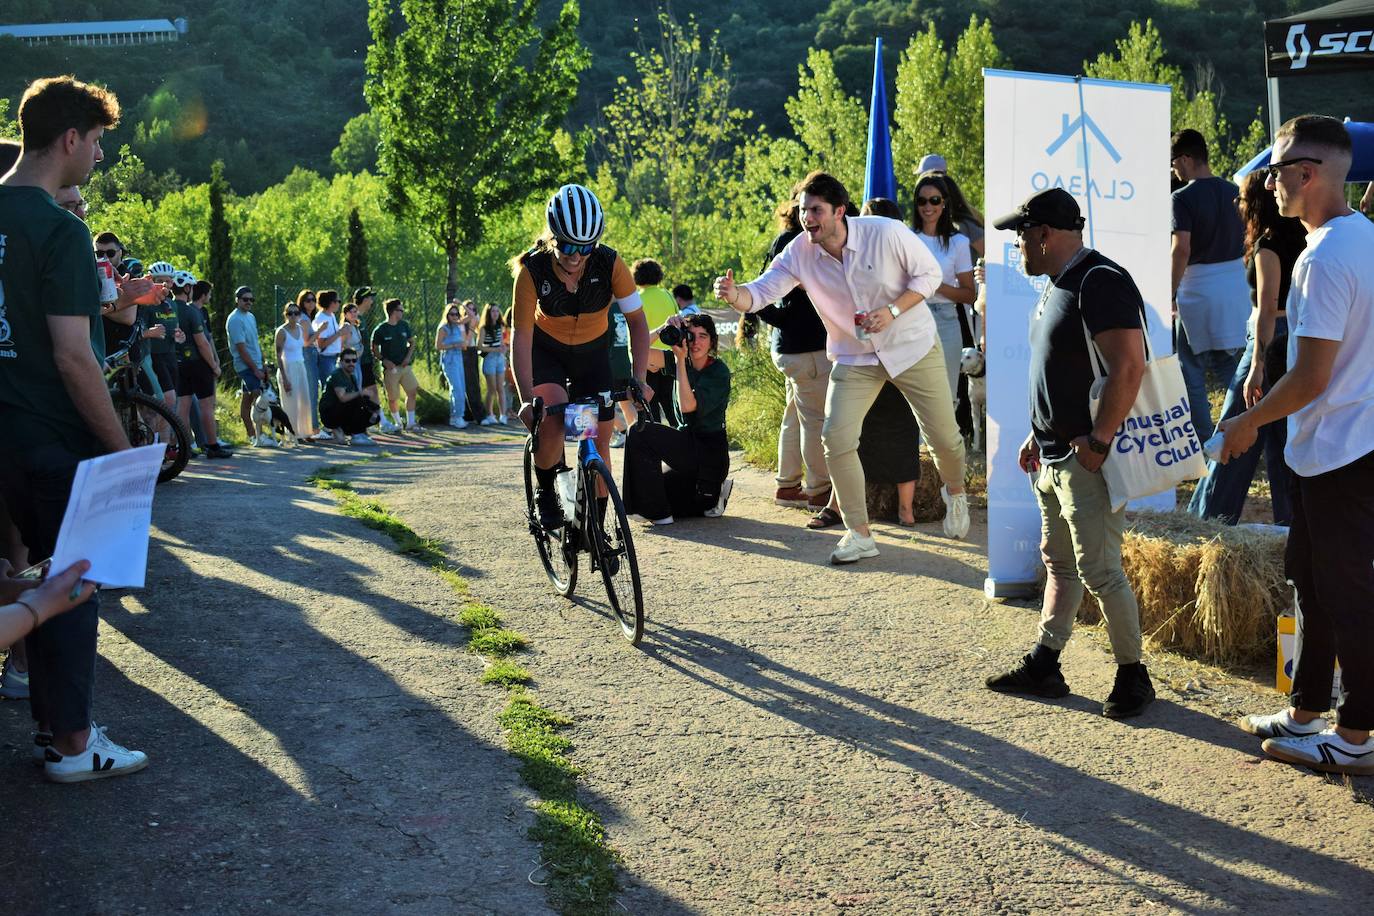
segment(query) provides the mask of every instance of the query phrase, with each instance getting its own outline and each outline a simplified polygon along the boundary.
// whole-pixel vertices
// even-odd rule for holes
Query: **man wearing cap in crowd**
[[[241,381],[240,415],[250,444],[269,446],[273,441],[265,433],[255,437],[255,430],[252,418],[252,405],[266,378],[259,338],[257,322],[252,310],[255,299],[253,291],[247,286],[240,286],[234,291],[236,308],[226,320],[226,330],[233,366]]]
[[[375,292],[370,286],[363,286],[355,289],[352,294],[352,301],[356,307],[361,338],[364,343],[360,347],[359,364],[362,392],[374,401],[378,401],[374,361],[371,349],[366,342],[370,340],[374,322],[369,316],[375,300]]]
[[[1019,465],[1031,477],[1042,514],[1042,557],[1048,572],[1037,645],[1014,668],[985,681],[990,690],[1052,698],[1066,696],[1070,690],[1060,670],[1059,656],[1071,633],[1085,586],[1101,606],[1117,667],[1114,686],[1103,707],[1103,715],[1116,718],[1139,715],[1156,696],[1141,657],[1142,645],[1138,605],[1121,565],[1124,509],[1113,512],[1101,466],[1109,459],[1109,444],[1134,403],[1144,371],[1143,300],[1133,280],[1123,268],[1082,243],[1083,220],[1076,200],[1063,189],[1053,188],[1033,194],[1017,210],[994,222],[998,230],[1015,230],[1026,274],[1051,278],[1033,314],[1030,330],[1030,434],[1020,449]],[[1086,334],[1090,336],[1106,367],[1106,383],[1096,421],[1089,412],[1089,392],[1094,376]]]

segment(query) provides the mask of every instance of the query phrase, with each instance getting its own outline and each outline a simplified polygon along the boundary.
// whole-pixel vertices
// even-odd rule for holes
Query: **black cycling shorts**
[[[609,334],[603,339],[587,344],[572,346],[561,343],[537,327],[533,331],[532,354],[533,383],[536,387],[545,384],[555,384],[565,388],[570,401],[595,399],[600,401],[598,416],[602,422],[614,419],[615,407],[610,395],[614,389],[609,354],[611,338]]]
[[[151,353],[151,363],[159,385],[164,393],[178,391],[178,362],[176,354],[172,353]]]
[[[203,400],[215,397],[215,377],[208,363],[201,359],[179,362],[178,367],[178,385],[176,389],[179,396],[192,396]]]

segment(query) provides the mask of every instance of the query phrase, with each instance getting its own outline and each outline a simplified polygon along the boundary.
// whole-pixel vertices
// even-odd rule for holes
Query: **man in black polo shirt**
[[[1191,406],[1194,426],[1200,441],[1206,441],[1213,433],[1210,402],[1207,397],[1207,378],[1209,373],[1220,387],[1230,386],[1247,342],[1247,322],[1252,312],[1244,261],[1244,229],[1236,205],[1239,191],[1236,185],[1211,173],[1207,143],[1198,131],[1186,128],[1172,137],[1170,166],[1173,176],[1187,183],[1172,194],[1172,285],[1176,310],[1176,347]]]
[[[1032,194],[1018,210],[995,222],[998,229],[1015,229],[1027,275],[1051,277],[1032,318],[1030,381],[1031,432],[1020,450],[1020,467],[1034,478],[1034,487],[1042,512],[1042,554],[1048,573],[1037,646],[1008,672],[987,679],[989,689],[1056,698],[1070,693],[1059,666],[1059,655],[1070,636],[1085,586],[1101,606],[1118,668],[1114,686],[1103,707],[1103,714],[1115,718],[1138,715],[1156,696],[1141,657],[1139,608],[1121,564],[1124,508],[1113,513],[1101,467],[1108,458],[1109,445],[1133,405],[1145,367],[1141,294],[1124,269],[1082,243],[1083,220],[1075,199],[1061,188]],[[1089,390],[1094,380],[1088,334],[1105,364],[1106,381],[1096,422],[1090,415]]]

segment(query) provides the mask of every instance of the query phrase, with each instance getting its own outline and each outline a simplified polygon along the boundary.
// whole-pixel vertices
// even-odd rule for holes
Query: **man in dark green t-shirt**
[[[176,348],[178,381],[177,390],[177,411],[183,423],[191,430],[193,401],[197,412],[202,448],[207,459],[222,459],[232,457],[233,452],[219,445],[215,416],[216,396],[216,380],[220,374],[219,362],[207,332],[204,314],[198,305],[191,303],[191,296],[198,282],[189,272],[179,271],[173,278],[173,297],[178,325],[183,336]]]
[[[401,300],[392,298],[384,303],[387,320],[373,329],[370,341],[373,355],[383,365],[383,386],[387,396],[387,406],[395,420],[393,425],[383,414],[381,427],[384,432],[391,432],[401,426],[410,431],[421,431],[414,414],[419,383],[410,367],[414,352],[414,338],[410,325],[403,318],[404,310]],[[403,419],[398,410],[398,398],[401,388],[406,392],[406,413]]]
[[[100,142],[105,129],[118,123],[119,108],[113,94],[66,76],[35,81],[24,94],[18,112],[22,135],[21,158],[0,183],[0,424],[0,493],[33,560],[51,557],[80,460],[130,447],[113,407],[98,358],[103,355],[99,286],[91,237],[82,221],[56,205],[53,198],[63,186],[84,184],[103,155]],[[85,585],[69,600],[67,590],[30,592],[46,620],[27,635],[30,669],[30,703],[36,726],[35,745],[42,752],[46,778],[65,783],[126,774],[144,768],[147,755],[121,747],[90,725],[99,609],[92,585]]]
[[[344,435],[350,436],[350,445],[369,445],[374,443],[366,434],[366,428],[375,422],[378,409],[376,403],[359,391],[353,373],[359,354],[352,348],[343,348],[338,366],[326,380],[319,404],[321,418],[324,425],[334,430],[336,440],[341,441]]]

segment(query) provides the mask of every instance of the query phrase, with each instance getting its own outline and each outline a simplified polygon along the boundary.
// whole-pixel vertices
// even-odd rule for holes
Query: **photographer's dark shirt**
[[[1090,434],[1093,426],[1089,406],[1089,391],[1095,378],[1084,330],[1084,322],[1094,337],[1104,331],[1124,328],[1141,329],[1143,300],[1135,284],[1125,270],[1096,251],[1088,250],[1086,255],[1048,285],[1031,319],[1030,402],[1032,430],[1044,463],[1054,463],[1071,456],[1070,440]]]

